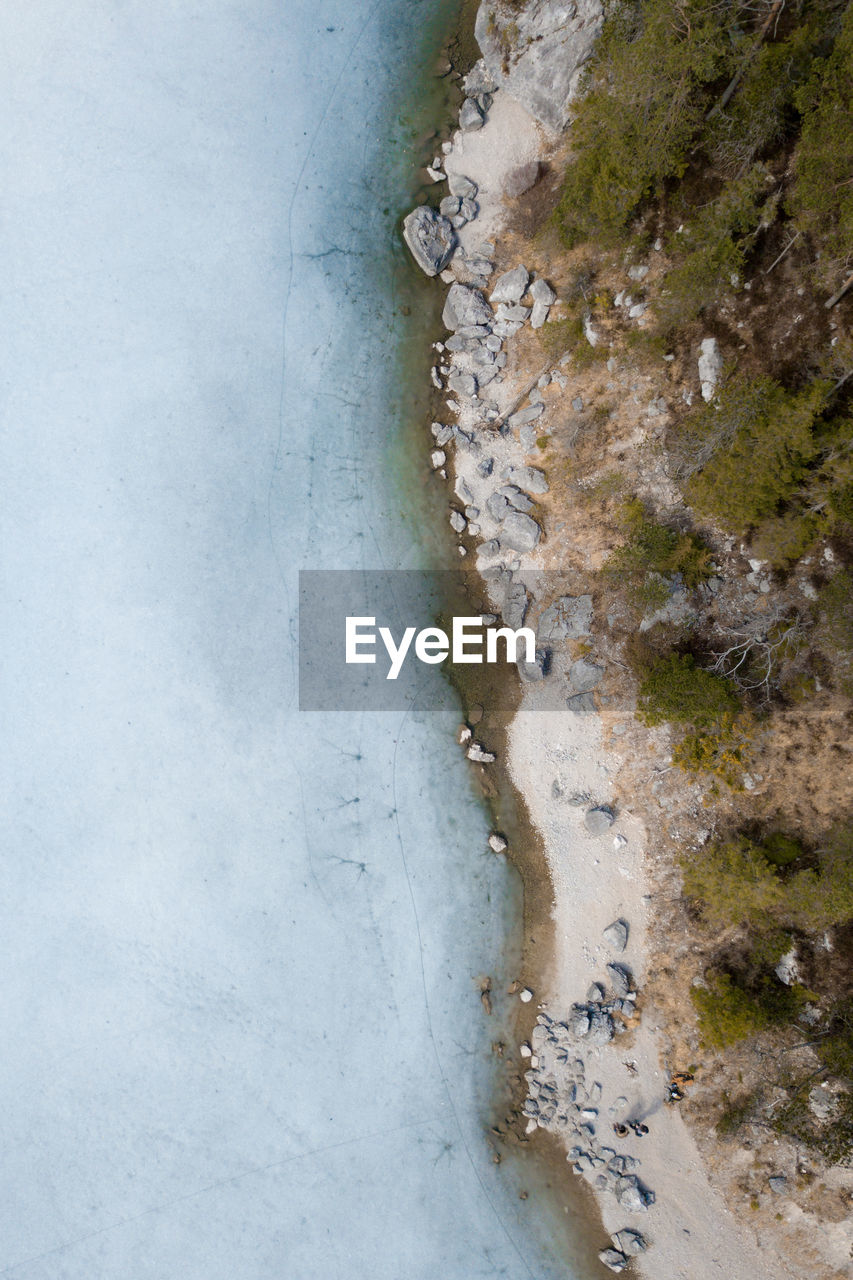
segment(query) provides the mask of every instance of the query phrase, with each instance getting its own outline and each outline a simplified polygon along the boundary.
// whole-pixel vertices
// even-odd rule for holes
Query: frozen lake
[[[486,820],[460,769],[451,716],[302,714],[297,710],[295,620],[298,568],[412,568],[423,558],[381,459],[401,429],[393,385],[393,271],[407,271],[395,229],[411,160],[382,152],[390,103],[436,42],[423,23],[443,21],[453,6],[401,0],[31,1],[2,11],[3,342],[3,855],[0,865],[3,1195],[0,1199],[0,1275],[22,1280],[462,1280],[566,1276],[549,1217],[518,1201],[517,1171],[494,1168],[481,1129],[492,1085],[491,1027],[479,1006],[478,977],[507,981],[506,937],[517,939],[517,890],[501,862],[485,852]]]

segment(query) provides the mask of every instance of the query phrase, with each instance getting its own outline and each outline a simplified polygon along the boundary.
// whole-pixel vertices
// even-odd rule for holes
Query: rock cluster
[[[480,5],[475,26],[475,36],[484,55],[485,67],[494,84],[505,88],[545,126],[555,131],[563,130],[570,119],[570,103],[577,94],[583,69],[601,29],[603,10],[601,0],[533,0],[522,9],[491,1]]]

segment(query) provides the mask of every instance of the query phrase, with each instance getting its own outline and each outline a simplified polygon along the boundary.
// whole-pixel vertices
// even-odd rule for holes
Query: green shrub
[[[716,1048],[724,1048],[766,1029],[769,1023],[769,1018],[758,1002],[744,989],[736,985],[728,973],[720,973],[709,977],[707,988],[694,987],[691,991],[692,1000],[699,1017],[700,1032],[704,1043]]]
[[[796,102],[803,115],[801,136],[794,160],[794,184],[789,203],[797,227],[812,236],[822,251],[821,272],[828,284],[839,269],[848,266],[853,254],[853,184],[851,180],[851,138],[853,134],[853,8],[847,6],[840,33],[828,58],[817,63],[809,80],[797,91]]]
[[[702,467],[688,482],[687,491],[692,502],[701,509],[740,533],[777,513],[782,503],[792,497],[806,477],[810,463],[818,456],[821,446],[816,434],[817,420],[824,408],[829,388],[827,382],[815,381],[800,392],[789,392],[770,378],[752,379],[731,379],[720,391],[715,401],[699,410],[692,420],[696,455],[707,458]]]
[[[710,550],[693,534],[676,531],[647,517],[641,501],[631,500],[623,505],[619,521],[626,538],[626,543],[611,554],[604,568],[627,582],[630,597],[640,608],[659,607],[666,603],[670,593],[668,581],[679,575],[687,589],[692,589],[712,574]]]
[[[775,869],[769,862],[759,846],[744,838],[709,845],[683,861],[684,891],[686,897],[700,904],[704,918],[713,926],[719,928],[747,925],[766,928],[782,913],[785,902],[785,888]]]
[[[697,667],[693,656],[672,653],[654,663],[641,683],[638,694],[641,717],[646,724],[653,726],[669,721],[704,728],[718,726],[725,716],[736,714],[740,708],[739,696],[732,682]]]
[[[738,6],[734,6],[729,23],[721,22],[718,6],[711,0],[647,0],[642,4],[616,6],[609,17],[591,63],[586,96],[577,103],[571,138],[576,155],[568,168],[557,213],[557,222],[568,245],[593,236],[600,244],[621,239],[640,204],[668,179],[683,175],[692,144],[701,130],[709,100],[708,86],[732,65]]]
[[[656,306],[662,322],[667,329],[686,324],[696,318],[705,307],[719,301],[720,293],[733,287],[733,280],[738,280],[757,231],[767,193],[766,170],[757,165],[745,175],[725,186],[718,198],[706,206],[681,234],[670,238],[670,250],[676,258],[676,264],[666,277],[664,294]]]

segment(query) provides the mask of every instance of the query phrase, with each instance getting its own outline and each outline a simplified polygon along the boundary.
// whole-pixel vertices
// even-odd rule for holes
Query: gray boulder
[[[600,31],[603,15],[601,0],[534,0],[524,8],[493,3],[480,5],[475,26],[475,35],[488,73],[496,85],[504,88],[545,126],[555,131],[563,130],[568,122],[571,99],[577,95],[582,71]]]
[[[501,542],[503,546],[521,552],[528,552],[533,550],[538,543],[541,535],[541,529],[537,522],[528,515],[518,511],[510,510],[505,518],[501,533]]]
[[[503,185],[505,195],[510,198],[516,198],[530,189],[537,181],[540,175],[541,169],[539,161],[529,161],[513,170],[505,177]]]
[[[584,693],[567,697],[566,704],[569,710],[574,714],[582,716],[597,714],[597,709],[594,697],[592,693]]]
[[[510,509],[506,497],[498,492],[495,492],[488,497],[486,501],[486,508],[491,517],[498,522],[502,521]]]
[[[511,467],[506,477],[511,483],[531,493],[538,494],[547,493],[549,487],[544,472],[532,466]]]
[[[527,288],[529,277],[527,270],[522,264],[499,276],[489,297],[493,303],[519,304]]]
[[[632,987],[633,980],[630,972],[625,966],[613,963],[608,963],[606,967],[614,992],[618,997],[623,998],[627,996]]]
[[[530,322],[532,329],[540,329],[546,323],[550,309],[548,305],[539,301],[535,301],[531,311]]]
[[[614,950],[618,952],[622,952],[626,949],[629,933],[629,927],[627,922],[622,919],[618,919],[608,926],[603,932],[603,936],[608,945]]]
[[[569,1028],[572,1034],[577,1037],[582,1038],[586,1036],[590,1029],[590,1016],[589,1011],[579,1006],[574,1006],[569,1016]]]
[[[579,659],[570,666],[569,677],[574,688],[581,693],[589,692],[598,685],[604,673],[604,668],[589,662],[583,659]]]
[[[614,1024],[610,1014],[599,1008],[595,1008],[590,1013],[589,1039],[593,1044],[602,1045],[609,1043],[615,1036]]]
[[[446,328],[454,331],[467,326],[488,325],[492,319],[492,310],[480,291],[470,286],[456,282],[451,286],[443,309],[442,318]]]
[[[539,619],[538,634],[544,639],[554,642],[570,638],[579,638],[591,634],[591,627],[593,612],[593,603],[590,594],[577,597],[564,596],[544,610]]]
[[[519,658],[516,665],[518,669],[520,678],[527,683],[534,683],[542,680],[548,672],[550,654],[545,649],[536,649],[534,662],[527,662],[524,658]]]
[[[498,491],[514,509],[527,513],[533,509],[534,504],[530,498],[514,485],[505,485]]]
[[[509,427],[514,429],[520,427],[537,419],[541,415],[544,410],[544,405],[540,403],[530,405],[524,409],[518,411],[512,414],[508,419],[508,423]]]
[[[449,220],[428,206],[419,206],[406,217],[403,224],[403,237],[417,263],[428,276],[437,276],[449,262],[457,242],[455,233]]]
[[[456,371],[449,376],[447,382],[448,388],[453,392],[465,398],[471,398],[476,394],[477,388],[477,382],[472,374],[459,371]]]
[[[522,582],[512,582],[506,591],[501,611],[503,620],[506,626],[516,630],[523,626],[529,603],[529,595]]]
[[[646,1250],[647,1246],[646,1240],[639,1232],[626,1228],[612,1235],[611,1239],[617,1248],[628,1257],[637,1256]]]
[[[702,397],[706,401],[710,401],[713,397],[723,366],[723,359],[715,338],[711,337],[703,340],[700,346],[700,354],[698,360],[698,371],[700,379]]]
[[[628,1258],[621,1252],[611,1248],[607,1248],[599,1252],[598,1256],[603,1265],[612,1271],[617,1273],[623,1271],[628,1264]]]
[[[555,302],[556,298],[556,294],[543,278],[536,278],[530,286],[530,293],[534,301],[549,306]]]
[[[481,129],[484,123],[482,111],[476,101],[471,98],[466,98],[460,111],[459,118],[459,124],[464,133]]]
[[[768,1187],[776,1194],[784,1194],[787,1189],[787,1179],[785,1175],[773,1175],[768,1180]]]
[[[630,1175],[620,1178],[617,1182],[615,1192],[616,1198],[621,1207],[628,1212],[637,1213],[646,1211],[655,1199],[654,1193],[643,1186],[635,1175]]]
[[[451,173],[448,176],[448,187],[451,195],[460,197],[462,199],[472,199],[476,196],[478,189],[477,184],[464,175]]]
[[[595,836],[602,836],[611,827],[615,819],[613,811],[607,806],[598,806],[588,810],[584,818],[584,824],[589,833]]]

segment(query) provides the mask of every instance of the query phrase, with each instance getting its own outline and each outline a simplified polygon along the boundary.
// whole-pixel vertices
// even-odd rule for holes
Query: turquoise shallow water
[[[424,63],[452,6],[342,1],[35,4],[2,14],[5,107],[0,132],[6,203],[6,285],[0,315],[7,367],[3,445],[4,801],[0,928],[6,963],[0,1011],[6,1193],[0,1200],[0,1273],[22,1279],[332,1280],[564,1276],[566,1243],[546,1206],[517,1200],[519,1171],[493,1166],[482,1133],[495,1082],[477,981],[488,972],[500,987],[511,973],[518,936],[518,888],[503,864],[485,851],[486,819],[458,764],[453,717],[308,715],[297,712],[295,620],[297,568],[411,567],[426,553],[385,460],[399,432],[411,430],[412,403],[396,389],[399,286],[408,269],[395,227],[411,172],[405,94],[425,85]]]

